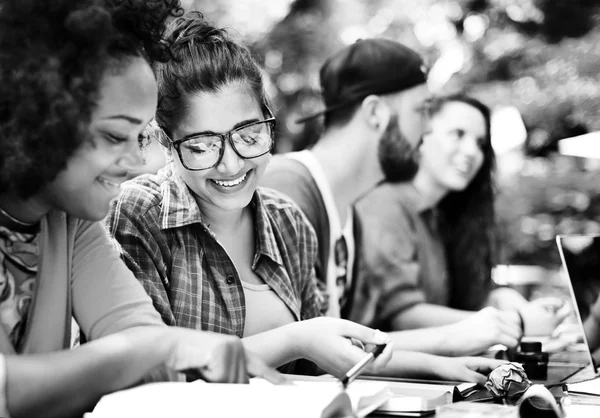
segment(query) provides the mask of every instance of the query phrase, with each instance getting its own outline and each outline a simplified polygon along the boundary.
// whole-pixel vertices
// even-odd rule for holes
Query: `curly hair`
[[[268,97],[265,90],[263,78],[260,67],[247,47],[231,38],[226,30],[213,27],[204,20],[200,12],[190,12],[172,21],[167,31],[167,39],[170,43],[173,59],[167,62],[155,63],[153,67],[157,79],[159,95],[156,119],[161,128],[171,137],[174,128],[180,121],[188,107],[187,98],[198,93],[215,93],[228,84],[237,82],[248,83],[265,117],[270,114]]]
[[[495,156],[491,143],[491,114],[488,107],[474,98],[460,94],[434,98],[425,109],[427,116],[434,117],[449,103],[456,102],[464,103],[478,110],[485,119],[486,138],[482,148],[484,158],[481,168],[465,190],[458,192],[452,192],[445,196],[438,206],[439,211],[440,229],[446,251],[451,285],[450,306],[457,309],[476,310],[481,307],[491,288],[492,283],[491,274],[495,261],[495,254],[497,239],[494,204],[493,174],[495,170]]]
[[[12,193],[22,198],[32,197],[56,177],[76,150],[89,138],[89,126],[91,115],[96,105],[101,81],[107,71],[116,71],[132,57],[143,57],[149,61],[163,61],[169,58],[169,46],[163,37],[168,17],[182,15],[178,0],[4,0],[0,6],[0,120],[0,193]]]

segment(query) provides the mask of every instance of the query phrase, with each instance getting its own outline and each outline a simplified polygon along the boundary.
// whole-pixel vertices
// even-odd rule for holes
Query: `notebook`
[[[346,391],[342,391],[335,378],[327,377],[308,377],[291,375],[290,384],[277,386],[260,379],[252,379],[249,385],[171,382],[167,383],[154,383],[110,394],[102,398],[91,413],[84,418],[105,418],[139,416],[147,418],[170,416],[187,417],[245,417],[278,418],[283,416],[291,418],[324,418],[342,416],[363,417],[375,411],[378,416],[392,416],[433,412],[437,406],[451,403],[453,386],[426,385],[370,380],[356,380],[349,385]]]
[[[591,347],[591,334],[583,325],[590,314],[591,308],[600,296],[600,235],[559,235],[556,239],[564,272],[568,280],[568,287],[573,303],[576,308],[576,313],[578,323],[584,331],[582,336],[583,340],[583,351],[593,373],[597,373],[597,365],[592,354],[599,347]],[[566,384],[567,388],[570,392],[600,395],[600,379],[591,379],[582,382]]]
[[[373,377],[356,379],[348,388],[352,389],[352,384],[359,388],[364,384],[366,388],[375,383],[384,386],[388,393],[388,400],[375,409],[377,416],[418,415],[434,412],[437,407],[457,401],[463,393],[468,393],[478,386],[474,383],[466,383],[456,382],[456,385],[448,382],[429,382],[406,379],[380,379]],[[308,385],[312,387],[338,385],[333,377],[323,376],[315,377],[311,376],[289,375],[293,383],[298,386]]]
[[[332,385],[322,386],[273,385],[261,379],[252,379],[250,384],[215,384],[199,381],[191,383],[175,382],[153,383],[117,392],[103,397],[91,413],[84,418],[113,418],[138,416],[148,418],[172,416],[180,418],[245,417],[278,418],[282,417],[299,418],[324,418],[349,415],[359,417],[364,417],[386,401],[390,396],[383,384],[374,383],[366,385],[352,383],[344,393],[339,386]]]

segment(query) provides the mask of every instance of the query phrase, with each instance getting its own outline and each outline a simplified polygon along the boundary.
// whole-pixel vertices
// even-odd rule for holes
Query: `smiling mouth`
[[[455,168],[457,171],[464,175],[468,175],[471,174],[473,168],[471,164],[463,164],[461,165],[456,165]]]
[[[246,178],[248,174],[248,172],[247,171],[244,175],[236,179],[229,181],[227,181],[212,179],[213,182],[222,187],[234,187],[238,185],[243,182]]]
[[[103,177],[97,177],[98,181],[104,184],[115,188],[120,188],[122,183],[118,182],[111,181]]]

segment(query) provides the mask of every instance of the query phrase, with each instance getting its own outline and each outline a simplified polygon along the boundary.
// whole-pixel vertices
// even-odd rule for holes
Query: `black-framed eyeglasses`
[[[263,120],[249,123],[225,133],[200,134],[175,141],[172,141],[163,129],[163,132],[177,152],[184,167],[191,171],[199,171],[216,167],[222,160],[225,148],[225,141],[228,140],[234,151],[240,158],[247,159],[255,158],[269,153],[274,145],[274,133],[276,122],[274,116]]]

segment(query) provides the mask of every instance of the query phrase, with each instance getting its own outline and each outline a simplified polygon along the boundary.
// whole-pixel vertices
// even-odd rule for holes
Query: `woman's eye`
[[[221,148],[219,144],[215,143],[211,144],[199,143],[195,144],[187,144],[186,147],[187,148],[192,152],[198,154],[202,154],[208,152],[218,152]]]
[[[465,135],[465,131],[461,129],[454,129],[449,132],[449,136],[451,137],[455,140],[461,140]]]
[[[128,139],[127,137],[123,137],[116,135],[108,133],[106,133],[105,136],[106,139],[110,142],[114,144],[120,144],[128,141]]]
[[[244,142],[248,144],[253,144],[257,142],[257,139],[260,133],[258,132],[254,133],[253,133],[245,135],[241,137]]]

